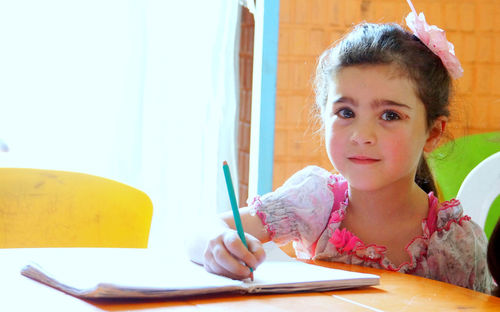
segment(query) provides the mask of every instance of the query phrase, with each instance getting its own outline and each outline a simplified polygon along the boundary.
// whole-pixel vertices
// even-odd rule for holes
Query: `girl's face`
[[[426,114],[424,105],[418,98],[412,81],[402,75],[395,65],[358,65],[341,69],[333,78],[330,87],[326,106],[323,111],[326,145],[328,156],[333,165],[349,182],[350,186],[362,190],[373,191],[403,180],[413,182],[418,164],[426,144],[430,144],[429,133],[426,129]]]

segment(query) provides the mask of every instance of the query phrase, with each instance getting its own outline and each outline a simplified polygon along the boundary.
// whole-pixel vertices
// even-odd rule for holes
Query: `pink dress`
[[[376,245],[366,245],[347,229],[340,226],[348,210],[347,182],[341,175],[334,175],[320,167],[310,166],[296,173],[278,189],[261,197],[256,197],[250,205],[262,221],[274,242],[284,244],[292,240],[298,258],[325,260],[366,266],[416,275],[449,283],[487,293],[491,291],[493,280],[487,268],[486,254],[487,240],[483,230],[468,217],[463,215],[463,210],[458,200],[453,200],[439,204],[437,198],[430,192],[429,197],[429,215],[422,222],[422,234],[408,242],[406,249],[412,260],[395,266],[386,255],[386,247]]]

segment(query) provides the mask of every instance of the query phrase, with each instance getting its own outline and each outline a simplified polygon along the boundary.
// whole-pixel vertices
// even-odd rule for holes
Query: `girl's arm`
[[[271,237],[266,228],[272,229],[272,239],[279,244],[284,244],[291,240],[295,241],[303,250],[311,251],[315,243],[327,225],[334,201],[334,192],[341,194],[337,200],[342,201],[346,192],[347,182],[340,176],[334,176],[326,170],[315,166],[309,166],[296,173],[280,187],[274,191],[254,199],[253,207],[239,209],[249,249],[245,248],[236,231],[231,211],[223,214],[215,221],[206,221],[196,229],[203,229],[195,237],[189,247],[189,253],[192,260],[203,265],[210,272],[234,278],[242,279],[250,276],[250,271],[247,265],[255,269],[265,258],[262,243],[269,241]],[[250,214],[251,210],[255,210],[265,218],[265,226],[258,215]]]
[[[241,220],[245,232],[245,236],[248,246],[248,250],[243,244],[236,231],[232,211],[222,214],[218,220],[214,220],[209,224],[204,223],[202,228],[206,229],[194,234],[196,235],[189,244],[189,255],[191,260],[204,266],[207,271],[232,278],[237,279],[243,279],[249,277],[250,273],[249,267],[256,268],[265,259],[265,252],[261,244],[271,240],[259,217],[251,214],[249,208],[242,208],[240,211]]]

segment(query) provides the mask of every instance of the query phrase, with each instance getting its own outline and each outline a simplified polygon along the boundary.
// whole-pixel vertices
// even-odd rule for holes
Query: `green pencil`
[[[227,161],[223,161],[223,169],[227,188],[230,200],[231,205],[236,228],[238,234],[245,247],[248,249],[248,246],[246,241],[242,224],[236,199],[233,185]],[[251,273],[250,277],[253,282],[253,268],[249,267]]]

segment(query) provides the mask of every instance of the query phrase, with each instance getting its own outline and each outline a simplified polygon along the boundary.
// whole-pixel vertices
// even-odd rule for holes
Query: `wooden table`
[[[89,253],[89,249],[65,249],[0,249],[0,311],[136,311],[256,311],[260,312],[271,311],[435,311],[465,310],[470,311],[500,311],[500,298],[494,297],[449,284],[409,275],[351,265],[325,262],[311,262],[319,265],[353,271],[376,274],[381,277],[379,286],[360,289],[342,290],[320,293],[310,293],[275,295],[248,295],[242,296],[232,295],[164,301],[88,302],[68,295],[20,275],[20,268],[31,260],[44,259],[51,257],[63,257],[76,254],[84,257]],[[125,256],[129,253],[148,253],[148,250],[121,249],[100,249],[101,256]]]

